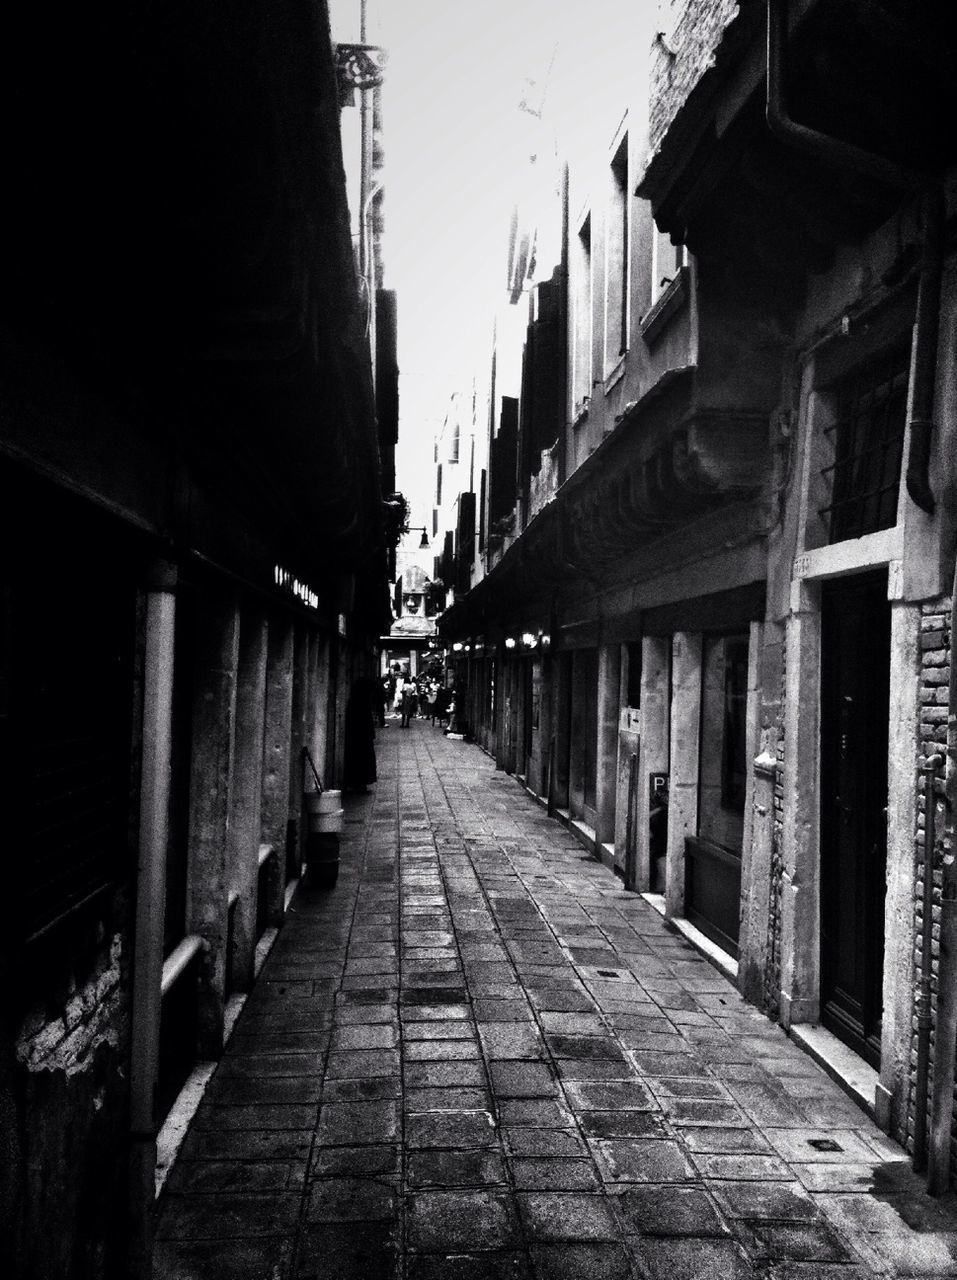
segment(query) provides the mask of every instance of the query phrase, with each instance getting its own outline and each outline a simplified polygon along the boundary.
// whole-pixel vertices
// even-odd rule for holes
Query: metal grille
[[[829,522],[831,544],[895,526],[906,414],[908,371],[908,351],[901,348],[862,367],[839,387],[836,419],[827,430],[833,441],[833,462],[821,470],[825,480],[830,480],[831,502],[819,510],[822,519]]]

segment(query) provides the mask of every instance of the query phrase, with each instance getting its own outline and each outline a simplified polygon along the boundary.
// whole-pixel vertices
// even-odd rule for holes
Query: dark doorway
[[[827,582],[822,589],[821,795],[821,1023],[875,1067],[880,1063],[884,937],[890,618],[885,570]]]

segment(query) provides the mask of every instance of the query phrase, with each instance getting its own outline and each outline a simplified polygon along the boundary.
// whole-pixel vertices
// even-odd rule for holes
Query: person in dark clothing
[[[376,680],[371,682],[371,690],[373,697],[375,716],[380,728],[385,728],[385,710],[388,697],[388,677],[383,680]]]
[[[367,791],[368,785],[376,780],[375,733],[373,691],[374,682],[368,677],[361,677],[354,681],[346,706],[344,722],[343,790],[361,793]]]

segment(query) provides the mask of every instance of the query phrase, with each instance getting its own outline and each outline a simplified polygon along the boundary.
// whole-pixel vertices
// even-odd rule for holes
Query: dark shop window
[[[704,640],[702,658],[702,688],[699,787],[699,836],[739,854],[742,845],[746,776],[746,720],[748,665],[748,634],[726,636],[707,636]]]
[[[639,708],[641,703],[642,652],[642,642],[636,642],[627,644],[627,677],[626,706],[633,708]]]

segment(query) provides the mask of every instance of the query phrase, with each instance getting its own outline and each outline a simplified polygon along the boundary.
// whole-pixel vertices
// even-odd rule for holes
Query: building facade
[[[923,1163],[930,1143],[932,1183],[947,1183],[952,1135],[954,988],[957,978],[946,798],[953,790],[950,642],[955,523],[954,146],[940,126],[954,111],[954,18],[942,4],[917,17],[903,4],[690,0],[662,7],[652,37],[647,100],[623,101],[587,155],[568,162],[562,259],[533,292],[520,397],[493,405],[484,576],[446,612],[441,630],[469,656],[472,733],[606,861],[737,978],[742,993],[809,1046]]]
[[[4,240],[0,370],[0,507],[5,551],[0,594],[0,731],[9,858],[3,905],[0,1053],[0,1254],[18,1277],[148,1275],[159,1131],[184,1082],[208,1077],[302,867],[302,791],[311,785],[306,750],[328,786],[341,778],[344,706],[353,680],[375,670],[375,639],[388,623],[388,568],[371,357],[350,239],[339,128],[339,93],[325,4],[293,3],[276,22],[251,5],[205,6],[201,21],[179,10],[69,19],[54,32],[26,9],[16,15],[18,62],[7,81],[32,117],[9,153],[11,235]]]

